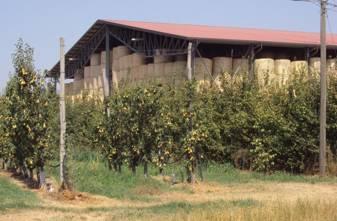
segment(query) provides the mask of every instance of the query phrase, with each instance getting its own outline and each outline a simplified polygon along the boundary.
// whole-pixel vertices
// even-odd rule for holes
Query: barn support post
[[[104,98],[107,98],[110,94],[110,76],[111,70],[110,53],[110,36],[109,31],[110,30],[106,29],[105,36],[105,67],[103,73],[104,94]]]
[[[110,116],[110,112],[107,102],[108,104],[108,98],[110,95],[110,89],[111,85],[110,80],[111,67],[110,56],[110,32],[108,28],[109,27],[106,27],[105,36],[105,67],[103,70],[103,82],[104,98],[104,102],[106,106],[106,112],[108,117]]]
[[[248,65],[249,65],[248,78],[249,84],[252,84],[254,80],[254,74],[255,70],[254,70],[255,68],[254,64],[255,58],[255,48],[252,44],[249,48]]]

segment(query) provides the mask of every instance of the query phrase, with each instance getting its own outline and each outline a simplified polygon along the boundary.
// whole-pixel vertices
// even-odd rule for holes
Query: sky
[[[0,20],[1,31],[0,36],[0,91],[3,91],[13,69],[10,55],[14,52],[16,41],[21,38],[35,49],[35,67],[40,70],[49,69],[57,62],[59,55],[59,37],[64,37],[67,50],[73,45],[97,19],[121,19],[143,21],[197,24],[240,27],[278,29],[285,30],[319,32],[319,8],[315,4],[304,2],[295,2],[291,0],[165,0],[91,0],[2,0],[0,4],[1,11]],[[328,31],[337,33],[337,10],[330,10]]]

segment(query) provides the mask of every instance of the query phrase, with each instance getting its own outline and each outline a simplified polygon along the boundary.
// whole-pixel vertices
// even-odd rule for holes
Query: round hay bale
[[[197,81],[202,80],[207,80],[211,79],[212,72],[213,62],[211,59],[205,58],[195,58],[195,65],[194,76],[193,76]]]
[[[92,54],[90,57],[90,64],[91,66],[100,65],[101,63],[101,55],[99,53],[95,53],[96,54]]]
[[[291,61],[288,59],[278,59],[276,60],[275,61],[275,76],[276,84],[279,86],[283,86],[287,84],[289,78],[291,67]]]
[[[117,60],[122,57],[130,54],[132,52],[125,46],[117,46],[119,47],[114,47],[112,51],[113,59],[116,60]]]
[[[274,77],[274,70],[275,68],[274,63],[274,59],[268,58],[262,58],[260,59],[256,59],[255,62],[255,75],[257,79],[259,86],[263,87],[270,84],[273,81]]]
[[[336,75],[337,71],[337,60],[336,58],[334,59],[328,59],[327,62],[327,68],[329,73],[332,74]]]
[[[249,63],[248,59],[244,58],[235,58],[237,59],[233,59],[233,74],[236,75],[236,74],[243,75],[247,75],[249,68]]]
[[[213,60],[213,76],[215,77],[219,75],[223,75],[225,73],[231,74],[233,70],[233,59],[230,57],[214,57]]]
[[[308,68],[308,62],[304,60],[299,60],[297,61],[292,61],[291,64],[291,74],[289,78],[289,80],[293,80],[297,75],[297,77],[303,75],[301,76],[307,77],[308,75],[309,66]]]
[[[145,54],[141,53],[133,53],[131,56],[132,61],[131,63],[131,67],[135,67],[145,64],[146,60]]]

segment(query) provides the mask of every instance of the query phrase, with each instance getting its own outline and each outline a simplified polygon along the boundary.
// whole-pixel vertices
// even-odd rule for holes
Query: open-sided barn
[[[152,80],[170,83],[178,83],[187,78],[186,66],[190,64],[194,78],[199,81],[214,79],[225,72],[235,74],[247,73],[248,78],[256,77],[260,84],[285,84],[291,77],[291,71],[301,69],[318,70],[320,65],[320,37],[318,33],[295,32],[271,30],[235,28],[180,24],[111,20],[97,20],[66,54],[66,78],[75,80],[71,83],[66,85],[66,93],[75,96],[81,96],[84,92],[90,95],[95,95],[99,96],[108,95],[112,87],[123,84],[130,84]],[[328,35],[327,39],[328,51],[328,66],[329,70],[336,69],[337,45],[337,35]],[[59,72],[59,62],[49,71],[49,76],[57,76]],[[104,92],[103,85],[109,85]],[[268,74],[268,79],[263,75]]]

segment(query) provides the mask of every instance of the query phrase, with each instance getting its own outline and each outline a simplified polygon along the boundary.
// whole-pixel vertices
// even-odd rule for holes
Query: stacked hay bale
[[[212,73],[214,80],[215,85],[219,86],[220,88],[223,80],[226,81],[231,79],[231,76],[233,72],[233,59],[230,57],[214,57],[213,60],[213,68]]]
[[[275,78],[274,70],[275,68],[275,64],[274,59],[270,58],[259,58],[261,59],[256,59],[254,64],[255,70],[255,74],[258,84],[260,87],[264,87],[275,83],[276,79]]]
[[[182,61],[176,61],[172,63],[172,78],[174,82],[174,84],[179,85],[181,85],[187,78],[187,64],[186,60]]]
[[[302,77],[307,78],[309,68],[308,63],[307,61],[303,60],[300,60],[296,61],[292,61],[291,64],[291,74],[289,78],[289,81],[293,81],[295,78]]]
[[[72,96],[74,96],[77,98],[75,99],[79,99],[83,96],[82,95],[84,88],[84,76],[82,70],[76,70],[74,74],[74,80],[72,84]]]
[[[327,67],[329,76],[332,76],[337,77],[337,58],[332,59],[331,57],[330,59],[328,59],[327,63]]]
[[[319,78],[320,68],[320,57],[314,57],[309,59],[309,66],[310,76],[315,78],[317,79]]]
[[[276,59],[275,62],[275,68],[276,86],[279,87],[285,86],[288,82],[290,74],[291,68],[291,61],[288,59]]]
[[[122,81],[126,81],[125,79],[127,75],[126,72],[128,71],[125,69],[126,63],[125,58],[120,61],[121,58],[129,55],[131,52],[127,47],[123,46],[113,47],[112,60],[112,68],[113,76],[114,78],[112,83],[114,83],[118,88],[118,83]]]
[[[66,83],[65,86],[65,94],[66,98],[70,98],[70,100],[73,95],[73,82],[69,82],[71,83]]]

